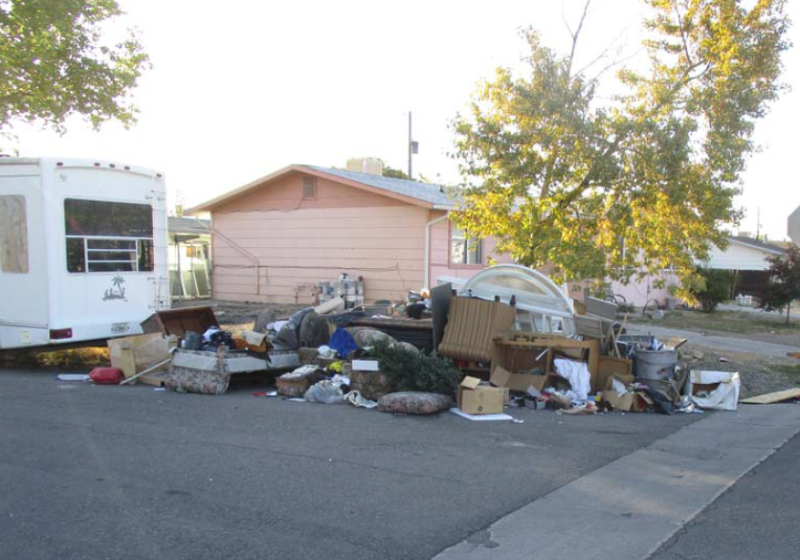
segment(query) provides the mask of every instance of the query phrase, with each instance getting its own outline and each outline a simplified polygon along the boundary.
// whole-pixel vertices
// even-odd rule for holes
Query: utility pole
[[[412,155],[418,153],[418,149],[419,143],[413,140],[412,131],[412,113],[413,112],[409,111],[408,118],[408,176],[410,180],[413,180],[412,169]]]
[[[761,226],[760,217],[760,207],[758,207],[757,210],[757,214],[756,235],[756,240],[760,240],[760,230]]]

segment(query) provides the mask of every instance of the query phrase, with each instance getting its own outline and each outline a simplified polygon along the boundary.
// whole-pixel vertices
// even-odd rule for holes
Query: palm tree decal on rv
[[[114,276],[111,281],[113,286],[105,291],[103,299],[104,301],[113,300],[120,300],[127,301],[125,294],[125,289],[123,285],[125,283],[125,279],[120,276]]]

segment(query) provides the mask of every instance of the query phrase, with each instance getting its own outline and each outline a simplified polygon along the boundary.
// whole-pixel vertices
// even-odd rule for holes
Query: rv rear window
[[[153,231],[152,214],[153,210],[151,206],[146,204],[123,203],[80,199],[65,199],[64,206],[66,232],[68,236],[92,236],[115,237],[152,237]]]
[[[140,272],[154,270],[152,211],[152,206],[142,204],[120,203],[74,199],[67,199],[64,206],[65,210],[67,270],[75,273],[126,272]]]
[[[21,195],[2,195],[0,199],[0,271],[7,273],[29,273],[26,198]]]

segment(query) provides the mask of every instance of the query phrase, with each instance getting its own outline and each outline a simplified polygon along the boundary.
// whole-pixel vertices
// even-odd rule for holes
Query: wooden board
[[[739,402],[743,404],[775,404],[795,398],[800,398],[800,388],[790,389],[762,395],[745,399],[741,399]]]

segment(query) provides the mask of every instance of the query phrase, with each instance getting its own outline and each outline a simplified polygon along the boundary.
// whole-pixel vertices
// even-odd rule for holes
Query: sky
[[[449,157],[454,137],[449,125],[457,113],[464,110],[479,81],[491,77],[498,66],[520,69],[527,47],[519,35],[520,28],[530,26],[541,32],[544,44],[567,53],[571,42],[565,21],[575,28],[584,0],[417,1],[385,2],[351,0],[291,2],[232,0],[223,3],[200,0],[118,0],[126,15],[114,25],[135,27],[153,66],[142,78],[133,98],[140,112],[137,124],[128,130],[115,123],[106,123],[98,133],[78,117],[70,119],[64,136],[30,125],[18,125],[16,148],[22,156],[53,156],[111,160],[156,169],[166,173],[170,202],[192,206],[293,163],[343,167],[349,157],[379,157],[394,168],[407,169],[408,111],[413,113],[414,138],[421,145],[414,159],[414,175],[447,183],[459,182],[457,162]],[[768,116],[757,123],[755,140],[760,146],[743,177],[743,193],[735,202],[747,212],[740,230],[755,233],[760,211],[760,232],[775,240],[785,239],[787,215],[800,204],[800,181],[793,165],[797,156],[796,131],[800,115],[800,28],[793,26],[789,39],[799,46],[785,53],[784,81],[795,88],[773,105]],[[577,49],[577,62],[586,64],[611,45],[610,57],[641,56],[641,21],[646,8],[641,0],[593,0]],[[800,0],[787,2],[791,18],[800,24]],[[614,86],[609,83],[599,95],[611,95]]]

